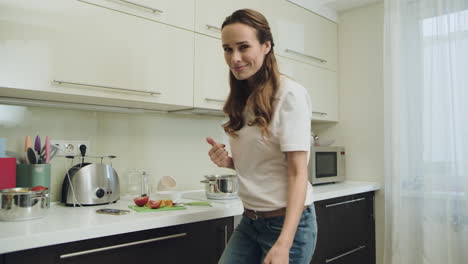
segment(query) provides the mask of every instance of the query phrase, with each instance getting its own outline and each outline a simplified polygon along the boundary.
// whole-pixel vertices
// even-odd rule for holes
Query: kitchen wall
[[[383,68],[383,2],[349,10],[339,14],[339,69],[340,121],[337,125],[327,124],[314,124],[314,131],[323,137],[336,139],[335,145],[342,145],[346,147],[347,159],[347,179],[357,181],[368,181],[379,182],[383,188],[384,182],[384,155],[383,149],[384,145]],[[376,230],[377,263],[383,263],[384,223],[384,189],[376,193],[375,204]]]
[[[111,162],[119,175],[123,184],[121,192],[126,192],[127,175],[133,170],[145,170],[150,174],[153,184],[157,183],[161,176],[169,175],[176,178],[179,190],[205,188],[199,181],[203,179],[203,175],[217,173],[232,173],[227,169],[220,169],[211,163],[207,154],[209,146],[205,141],[205,136],[211,136],[218,140],[226,140],[221,128],[222,118],[192,115],[153,113],[119,113],[64,109],[48,107],[31,107],[0,105],[0,137],[7,138],[7,149],[17,151],[23,150],[25,136],[29,135],[33,138],[37,133],[44,137],[48,135],[53,139],[84,140],[90,140],[90,155],[114,155],[118,157]],[[71,161],[62,157],[57,157],[52,161],[51,190],[53,201],[59,200],[62,182],[66,171],[71,166]],[[89,160],[94,163],[100,160]]]

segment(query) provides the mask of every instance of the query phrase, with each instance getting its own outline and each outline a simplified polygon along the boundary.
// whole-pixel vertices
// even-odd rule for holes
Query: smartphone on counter
[[[129,210],[113,209],[106,208],[104,209],[100,209],[96,210],[96,213],[106,214],[117,215],[121,215],[126,214],[130,212]]]

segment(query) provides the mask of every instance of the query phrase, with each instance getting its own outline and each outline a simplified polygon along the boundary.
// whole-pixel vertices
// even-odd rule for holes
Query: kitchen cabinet
[[[155,21],[167,24],[189,30],[194,30],[194,12],[195,0],[78,0],[114,10],[120,12]]]
[[[195,46],[194,93],[194,106],[200,108],[222,110],[223,107],[229,93],[229,69],[225,62],[221,41],[218,39],[199,34],[195,34]]]
[[[238,9],[250,8],[260,12],[269,19],[271,12],[270,8],[271,4],[271,0],[253,0],[255,1],[247,0],[227,1],[211,0],[197,0],[195,6],[195,31],[207,35],[218,38],[220,38],[221,27],[224,19]]]
[[[338,36],[337,24],[303,8],[287,1],[273,1],[272,13],[270,23],[276,43],[276,50],[277,54],[296,60],[332,70],[337,72]]]
[[[338,113],[338,97],[337,72],[305,63],[300,62],[287,58],[281,56],[277,56],[280,72],[295,80],[305,87],[311,97],[312,103],[312,116],[313,120],[322,121],[332,121],[336,122],[339,118]]]
[[[318,238],[312,264],[326,263],[337,264],[375,264],[376,260],[375,255],[375,231],[374,208],[374,192],[363,193],[336,198],[315,202],[315,206],[317,215],[318,231]]]
[[[57,263],[78,264],[99,263],[103,264],[110,263],[163,263],[168,264],[175,263],[217,263],[233,230],[233,217],[217,219],[168,227],[111,236],[74,242],[5,254],[5,264],[34,263],[46,263],[50,264]]]
[[[0,65],[0,96],[108,105],[130,106],[144,108],[174,109],[183,106],[193,106],[193,33],[166,25],[79,1],[47,0],[38,2],[33,0],[5,0],[0,3],[0,52],[2,59]]]

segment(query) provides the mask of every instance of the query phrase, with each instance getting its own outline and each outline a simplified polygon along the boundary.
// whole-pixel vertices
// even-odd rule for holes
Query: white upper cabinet
[[[121,12],[164,23],[190,30],[194,30],[194,12],[195,0],[79,0],[77,1],[85,2],[115,10]]]
[[[83,96],[88,97],[90,103],[110,105],[105,101],[110,99],[126,101],[139,102],[131,105],[143,108],[157,104],[168,105],[191,106],[193,101],[193,32],[178,29],[166,25],[77,1],[51,0],[42,1],[28,0],[2,0],[0,4],[0,69],[0,86],[15,88],[15,96],[42,99],[72,101]],[[0,89],[0,94],[10,96],[9,89]],[[40,91],[45,93],[31,94],[24,91]]]
[[[312,105],[312,116],[313,120],[327,121],[331,121],[335,122],[338,121],[338,97],[337,74],[335,71],[330,70],[305,63],[295,61],[285,57],[277,56],[280,72],[296,81],[305,87],[311,97]]]
[[[284,0],[271,1],[274,7],[270,22],[275,40],[277,54],[299,61],[327,68],[336,71],[337,69],[337,24],[313,13],[303,8]]]
[[[209,109],[222,110],[223,107],[229,92],[229,69],[224,60],[223,50],[219,39],[198,34],[195,34],[195,61],[194,76],[195,80],[194,85],[194,107]]]
[[[246,8],[253,9],[260,12],[268,18],[270,13],[270,0],[243,0],[231,1],[209,0],[197,0],[195,7],[195,31],[204,34],[214,37],[220,38],[221,26],[226,17],[230,15],[237,10]]]

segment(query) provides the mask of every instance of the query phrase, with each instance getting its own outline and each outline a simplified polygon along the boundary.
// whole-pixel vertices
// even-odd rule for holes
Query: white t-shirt
[[[273,105],[274,112],[269,128],[271,135],[267,137],[263,137],[260,129],[257,125],[251,126],[246,125],[238,131],[238,138],[230,137],[230,146],[239,182],[239,195],[245,208],[260,211],[270,211],[285,207],[287,203],[287,191],[288,181],[286,151],[307,151],[309,159],[311,139],[311,125],[312,109],[309,95],[303,86],[286,77],[281,76],[279,89],[276,95]],[[312,204],[312,186],[308,182],[305,205]],[[245,111],[244,115],[246,124],[253,119],[253,114]]]

